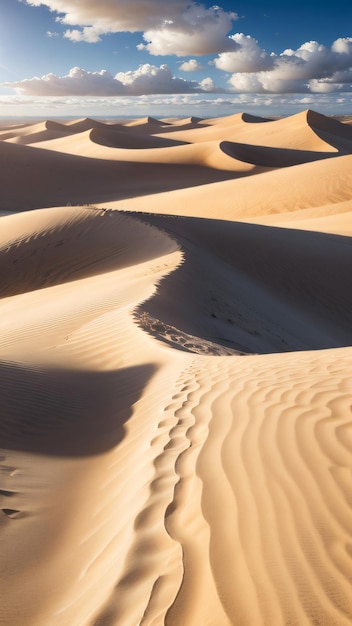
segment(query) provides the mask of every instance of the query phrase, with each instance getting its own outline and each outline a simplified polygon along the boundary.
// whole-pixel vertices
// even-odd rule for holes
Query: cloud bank
[[[324,92],[337,90],[351,91],[352,65],[352,37],[340,38],[333,42],[332,47],[326,47],[315,41],[306,42],[296,50],[286,49],[279,55],[269,54],[259,46],[255,38],[238,33],[230,37],[238,46],[237,50],[221,53],[214,61],[215,68],[233,73],[228,82],[230,90],[235,92],[258,93],[264,92],[273,93],[285,93]]]
[[[234,51],[221,53],[212,62],[219,71],[232,72],[226,89],[217,86],[213,78],[207,77],[198,82],[176,77],[166,64],[158,66],[143,63],[138,69],[125,72],[119,72],[114,76],[107,71],[90,72],[75,66],[65,77],[52,74],[4,84],[4,86],[19,90],[23,95],[49,96],[88,95],[103,96],[161,94],[206,92],[211,93],[318,93],[347,92],[352,91],[352,38],[339,38],[328,48],[314,41],[304,43],[296,50],[287,49],[279,55],[269,54],[260,48],[256,40],[239,32],[231,38],[238,48]],[[182,71],[194,71],[201,67],[196,59],[190,59],[179,66]]]
[[[229,94],[225,95],[207,94],[202,94],[131,96],[103,97],[35,97],[15,95],[0,96],[0,104],[3,116],[11,117],[15,114],[26,119],[29,115],[38,116],[42,119],[54,119],[63,115],[79,118],[84,116],[105,119],[109,117],[116,119],[144,116],[146,111],[151,115],[158,118],[169,117],[187,117],[194,115],[205,118],[227,115],[245,111],[252,114],[267,117],[290,115],[311,108],[327,115],[350,115],[352,103],[352,94],[338,96],[330,93],[317,93],[305,95],[289,94],[284,96],[277,94]]]
[[[41,77],[36,77],[12,83],[6,83],[5,86],[19,90],[22,95],[31,96],[56,97],[65,96],[135,96],[153,94],[166,94],[193,93],[197,91],[202,91],[202,87],[196,82],[174,77],[170,69],[165,64],[158,67],[148,64],[143,64],[135,71],[119,72],[114,76],[105,70],[97,72],[90,72],[78,67],[72,68],[68,75],[60,77],[51,73]]]
[[[238,18],[237,13],[223,10],[219,5],[208,8],[191,0],[98,0],[49,0],[24,0],[28,5],[35,6],[43,5],[58,14],[57,20],[64,25],[77,27],[67,29],[63,36],[75,42],[84,41],[96,44],[104,34],[124,32],[142,32],[145,43],[140,44],[140,50],[146,50],[153,55],[164,55],[171,54],[179,56],[211,54],[234,49],[234,41],[228,37],[234,20]]]

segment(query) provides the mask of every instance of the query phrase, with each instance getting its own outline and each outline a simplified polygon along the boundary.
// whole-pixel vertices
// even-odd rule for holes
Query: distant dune
[[[111,124],[88,118],[62,123],[48,120],[39,123],[5,124],[0,130],[0,258],[2,270],[0,288],[0,554],[0,626],[30,626],[349,626],[352,622],[352,512],[351,508],[352,432],[351,409],[352,339],[352,125],[309,110],[282,119],[266,119],[243,113],[221,118],[142,119]]]

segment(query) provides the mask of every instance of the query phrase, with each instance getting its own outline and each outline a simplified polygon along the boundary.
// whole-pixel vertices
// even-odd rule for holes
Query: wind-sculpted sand
[[[269,121],[245,114],[215,119],[158,120],[151,118],[110,124],[89,119],[68,122],[6,123],[0,129],[1,230],[0,337],[0,626],[349,626],[352,622],[352,281],[352,126],[312,111]]]

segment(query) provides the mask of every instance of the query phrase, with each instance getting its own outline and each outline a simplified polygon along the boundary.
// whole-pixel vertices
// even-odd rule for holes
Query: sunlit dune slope
[[[223,219],[234,219],[245,220],[251,217],[271,214],[292,212],[298,210],[344,202],[350,200],[352,191],[352,155],[347,155],[301,164],[268,171],[264,174],[254,175],[247,179],[225,181],[212,184],[207,184],[187,190],[176,190],[169,193],[124,200],[123,202],[111,204],[117,208],[175,214],[176,215],[204,216]]]
[[[0,141],[7,141],[13,143],[24,144],[37,143],[50,140],[57,139],[70,133],[70,129],[64,125],[49,120],[36,124],[32,124],[26,125],[19,129],[15,128],[10,128],[0,131]]]
[[[290,228],[331,233],[352,236],[352,199],[327,205],[323,205],[313,208],[309,208],[286,213],[267,215],[251,218],[247,218],[249,222],[251,221],[265,225],[273,224],[276,226],[282,226],[286,228]]]
[[[153,257],[156,251],[158,256],[162,256],[176,246],[158,229],[147,229],[149,237],[143,238],[143,234],[146,228],[139,222],[133,222],[133,229],[129,219],[116,212],[94,209],[65,207],[44,212],[38,211],[2,219],[0,252],[2,269],[4,277],[0,289],[0,297],[3,297],[84,278],[143,262]],[[118,230],[118,241],[115,235]],[[141,238],[143,245],[138,244]]]
[[[92,120],[88,118],[78,120],[74,120],[63,123],[50,120],[36,124],[27,124],[20,128],[11,127],[0,131],[0,140],[5,140],[13,143],[26,144],[33,144],[58,138],[63,136],[75,134],[96,128],[104,129],[106,125],[96,120]],[[113,130],[117,125],[111,125],[109,129]]]
[[[156,193],[177,188],[232,178],[232,169],[237,169],[231,158],[219,152],[222,163],[215,157],[215,167],[206,162],[207,156],[202,152],[195,155],[190,154],[190,158],[183,163],[182,154],[171,155],[170,162],[163,162],[160,156],[155,155],[155,159],[144,159],[137,154],[133,160],[130,150],[119,155],[120,159],[108,159],[107,154],[110,148],[93,144],[93,154],[100,150],[104,152],[103,158],[80,156],[29,146],[22,146],[0,141],[0,159],[2,163],[0,174],[0,181],[2,192],[0,209],[18,210],[66,204],[78,204],[104,202],[148,193]],[[254,170],[253,166],[239,162],[238,168],[240,173]],[[187,146],[179,146],[176,148],[187,148]]]

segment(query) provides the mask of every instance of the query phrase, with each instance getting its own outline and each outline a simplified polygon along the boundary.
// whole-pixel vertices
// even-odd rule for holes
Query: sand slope
[[[352,143],[350,126],[310,111],[288,118],[269,121],[244,114],[216,119],[156,120],[152,118],[110,125],[90,119],[5,127],[0,134],[1,207],[15,212],[0,219],[0,421],[0,626],[286,626],[290,624],[348,626],[352,620],[352,538],[351,483],[352,457],[351,384]]]

